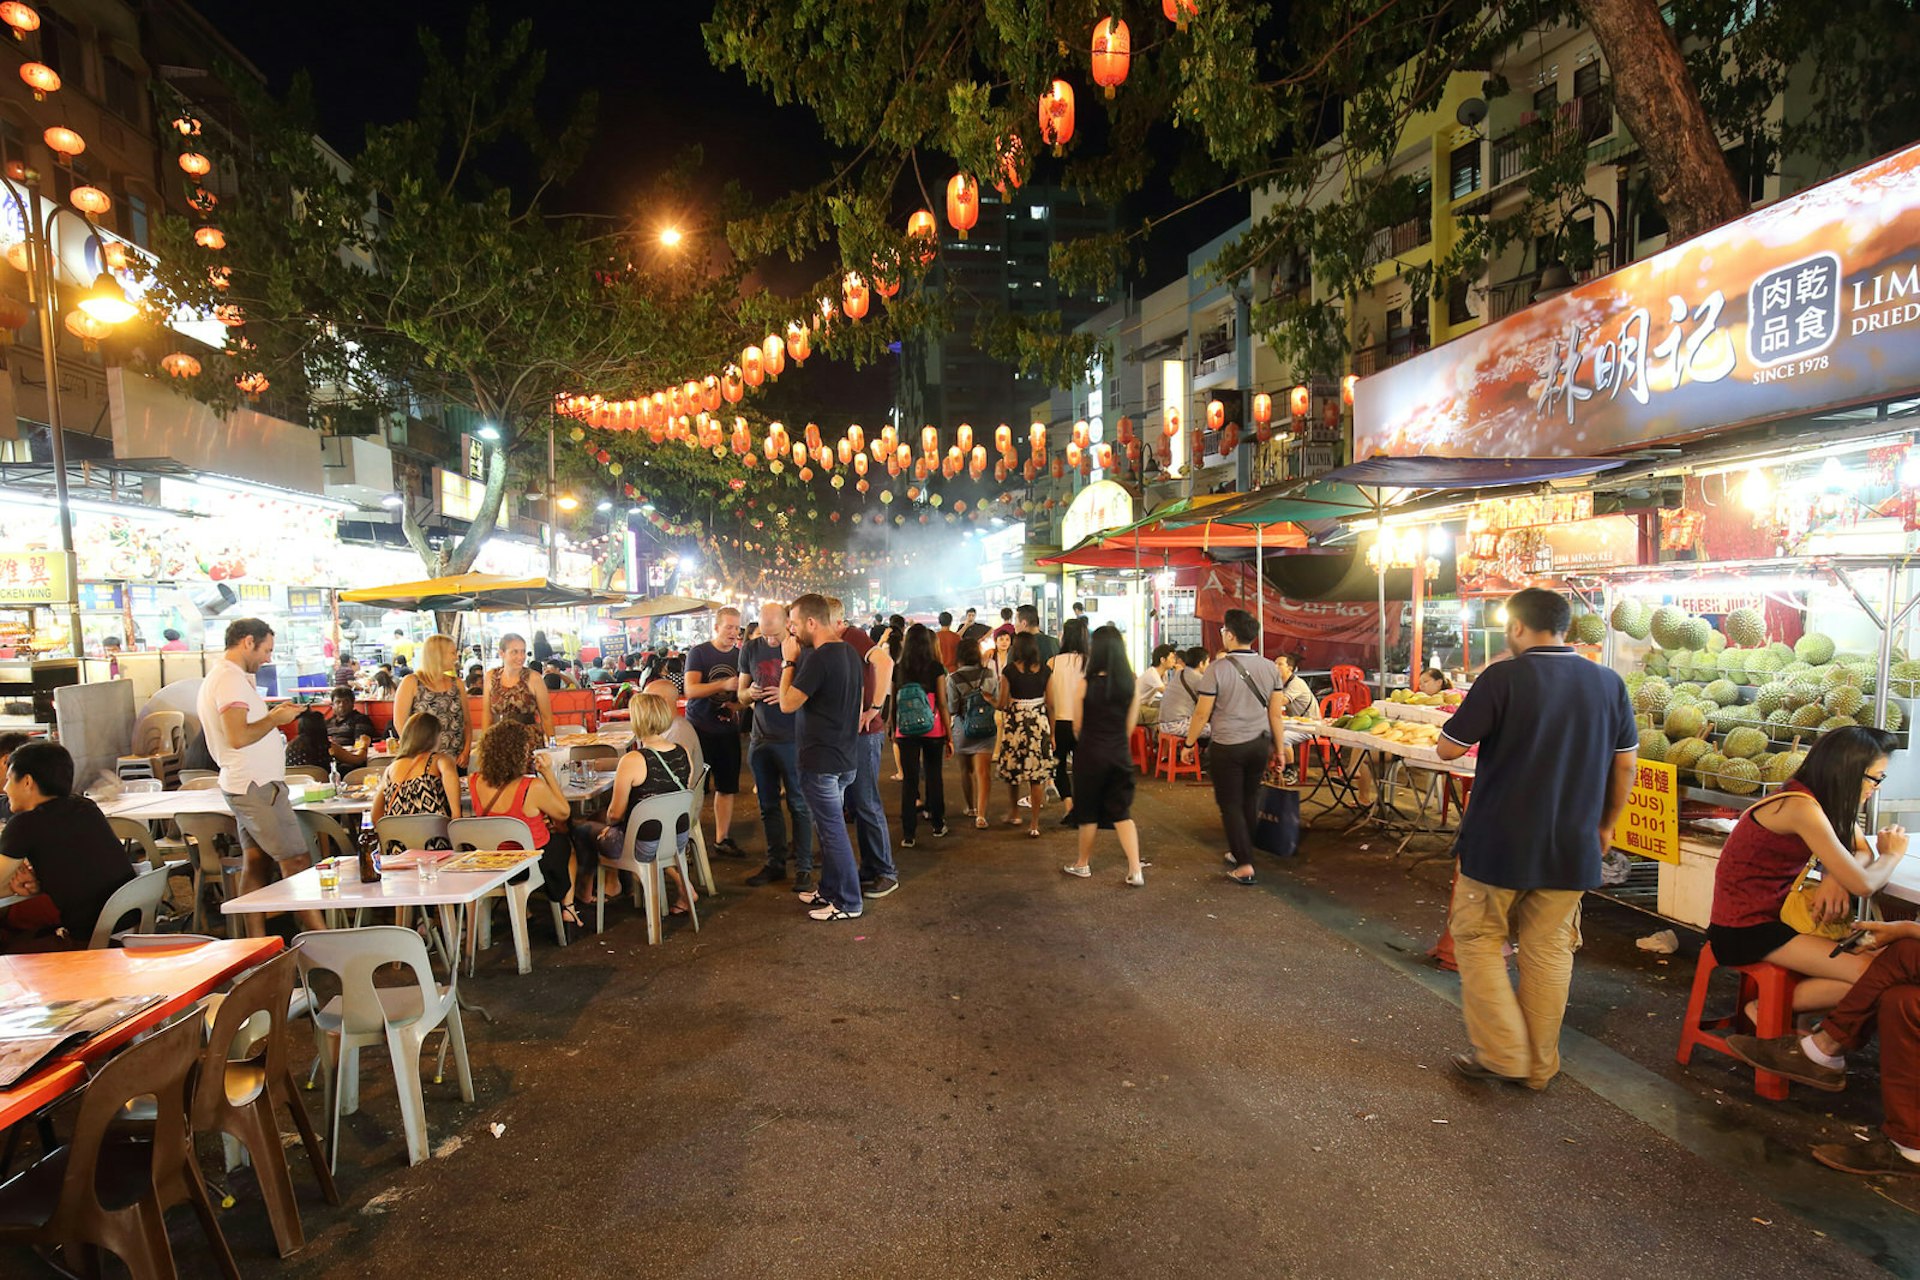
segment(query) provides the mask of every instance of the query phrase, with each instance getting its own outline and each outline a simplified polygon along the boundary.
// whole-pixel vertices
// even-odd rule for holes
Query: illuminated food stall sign
[[[1920,146],[1914,146],[1596,279],[1359,382],[1355,395],[1355,453],[1526,456],[1594,454],[1893,396],[1920,388]]]

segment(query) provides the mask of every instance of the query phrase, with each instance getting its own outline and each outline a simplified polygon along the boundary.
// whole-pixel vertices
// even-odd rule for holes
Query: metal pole
[[[555,448],[555,427],[553,417],[549,413],[546,482],[546,505],[548,540],[548,580],[550,584],[557,581],[557,498]]]
[[[1385,697],[1386,689],[1387,635],[1385,620],[1385,595],[1384,576],[1386,569],[1384,523],[1384,513],[1376,501],[1376,541],[1375,546],[1377,591],[1378,673],[1381,695]]]
[[[1256,524],[1256,577],[1255,586],[1256,618],[1260,629],[1258,653],[1265,657],[1264,612],[1264,524]]]
[[[78,597],[78,568],[74,545],[63,422],[58,385],[50,223],[44,219],[36,184],[29,183],[22,203],[26,208],[29,288],[37,290],[36,309],[40,331],[60,546],[67,564],[65,609],[67,614],[70,650],[76,659],[84,656]]]

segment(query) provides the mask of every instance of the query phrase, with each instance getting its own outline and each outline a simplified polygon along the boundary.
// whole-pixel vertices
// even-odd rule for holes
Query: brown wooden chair
[[[188,1080],[201,1055],[202,1017],[197,1010],[104,1062],[82,1095],[71,1141],[0,1187],[0,1244],[60,1246],[85,1274],[99,1274],[94,1250],[103,1249],[118,1257],[135,1277],[176,1275],[163,1211],[184,1201],[190,1202],[207,1236],[222,1275],[237,1280],[239,1273],[216,1218],[203,1175],[193,1154],[188,1121]],[[133,1135],[114,1129],[128,1103],[148,1097],[154,1098],[156,1121]]]
[[[226,1133],[244,1144],[256,1174],[281,1257],[301,1249],[305,1241],[275,1110],[276,1102],[289,1110],[328,1204],[338,1205],[341,1199],[315,1129],[301,1099],[288,1058],[288,1013],[296,976],[296,959],[290,950],[248,972],[219,1003],[194,1092],[191,1115],[194,1133]],[[240,1061],[234,1059],[236,1041],[242,1044]]]

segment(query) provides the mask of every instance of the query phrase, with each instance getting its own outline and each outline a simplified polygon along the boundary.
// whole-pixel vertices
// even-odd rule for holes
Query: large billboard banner
[[[1425,454],[1513,457],[1597,454],[1702,435],[1713,430],[1880,399],[1920,388],[1920,145],[1900,152],[1584,284],[1359,382],[1355,394],[1355,456]]]

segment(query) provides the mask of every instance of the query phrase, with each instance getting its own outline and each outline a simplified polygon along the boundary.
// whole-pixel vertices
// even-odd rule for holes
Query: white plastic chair
[[[218,770],[194,769],[182,769],[177,772],[176,777],[180,785],[180,789],[189,789],[189,783],[205,779],[218,779]]]
[[[505,885],[483,896],[474,905],[475,915],[467,939],[469,971],[473,970],[484,931],[486,945],[491,945],[491,902],[497,894],[507,901],[518,974],[530,973],[531,965],[528,931],[528,904],[533,891],[546,888],[543,873],[538,861],[529,866],[527,879]],[[541,851],[525,821],[516,817],[492,816],[450,820],[446,834],[454,850],[517,848],[537,854]],[[568,944],[561,902],[550,896],[549,901],[556,934],[562,947]]]
[[[300,765],[289,765],[285,767],[285,777],[290,780],[295,778],[322,783],[329,781],[330,775],[329,770],[318,766]]]
[[[351,770],[342,777],[343,784],[348,786],[371,785],[378,782],[382,778],[390,764],[390,759],[376,764],[371,764]]]
[[[138,924],[131,932],[150,934],[154,932],[159,906],[166,893],[167,867],[136,869],[135,877],[118,888],[103,905],[87,949],[105,949],[111,945],[116,928],[127,916],[138,914]]]
[[[384,855],[428,848],[431,841],[439,840],[450,847],[449,832],[450,818],[434,814],[386,815],[375,823],[375,831]]]
[[[231,815],[217,813],[181,813],[174,820],[194,853],[194,929],[205,928],[205,888],[210,882],[215,888],[216,902],[225,902],[231,895],[244,866],[236,820]]]
[[[701,815],[704,802],[704,787],[709,772],[705,764],[696,764],[693,769],[688,791],[680,795],[688,806],[693,861],[699,872],[701,886],[708,895],[717,895],[706,842],[701,824]]]
[[[178,711],[156,711],[144,716],[135,727],[129,754],[117,757],[116,774],[123,779],[171,779],[177,771],[186,749],[185,714]]]
[[[583,744],[566,748],[565,762],[569,764],[579,761],[592,761],[609,760],[617,763],[621,754],[618,748],[604,744]]]
[[[445,1022],[446,1034],[435,1075],[436,1084],[443,1079],[447,1047],[452,1048],[463,1101],[475,1099],[460,1009],[456,1000],[457,970],[445,986],[435,982],[424,943],[416,932],[393,925],[303,933],[294,938],[295,953],[313,1014],[329,1108],[328,1169],[336,1166],[340,1115],[357,1109],[359,1050],[385,1043],[393,1065],[410,1165],[421,1163],[430,1153],[419,1061],[426,1036]],[[372,981],[376,970],[393,963],[412,970],[413,985],[377,988]],[[315,972],[331,972],[340,979],[341,993],[322,1004],[314,1001],[312,981]]]
[[[661,922],[665,900],[664,869],[669,865],[677,867],[683,877],[691,878],[686,856],[689,825],[697,825],[682,793],[666,793],[639,800],[631,807],[626,820],[622,852],[618,858],[599,857],[599,867],[633,875],[635,906],[645,911],[649,946],[662,942]],[[654,860],[641,862],[634,854],[637,842],[650,826],[659,843]],[[596,933],[604,931],[605,894],[596,898]],[[691,908],[689,916],[696,932],[700,929],[696,905]]]
[[[123,795],[158,794],[164,791],[164,782],[156,777],[122,779],[120,790]]]

